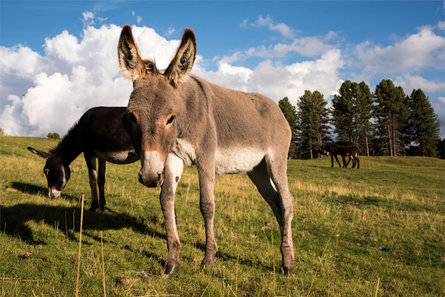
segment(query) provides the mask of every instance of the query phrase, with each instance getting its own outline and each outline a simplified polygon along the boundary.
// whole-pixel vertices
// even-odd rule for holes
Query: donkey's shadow
[[[44,244],[46,243],[34,238],[33,230],[26,223],[32,221],[39,223],[43,223],[53,228],[57,228],[61,232],[66,233],[67,237],[71,240],[77,241],[78,239],[74,236],[73,229],[77,232],[79,232],[80,217],[81,211],[80,207],[72,207],[54,206],[26,203],[9,206],[0,206],[0,222],[2,227],[2,231],[11,236],[18,236],[24,241],[30,244]],[[126,214],[122,214],[114,212],[93,212],[85,210],[83,217],[83,230],[88,232],[90,230],[117,230],[125,228],[131,229],[135,232],[145,235],[150,234],[159,238],[166,239],[165,235],[149,228],[148,226],[136,218]],[[94,236],[90,236],[93,240],[100,241],[100,239]]]

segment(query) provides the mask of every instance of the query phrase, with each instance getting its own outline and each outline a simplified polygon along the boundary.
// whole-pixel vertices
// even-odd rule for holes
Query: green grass
[[[272,212],[245,175],[221,176],[216,178],[215,193],[216,200],[215,235],[219,250],[213,266],[201,270],[200,263],[204,255],[205,232],[199,208],[199,195],[196,168],[186,168],[176,196],[178,227],[182,245],[180,271],[170,281],[160,278],[167,252],[163,218],[159,203],[159,189],[147,189],[137,182],[138,163],[127,165],[107,164],[106,198],[108,211],[102,212],[84,212],[79,296],[103,296],[101,235],[102,235],[107,296],[440,296],[445,294],[445,244],[444,224],[445,212],[445,161],[437,159],[416,157],[362,157],[360,170],[330,168],[330,159],[289,161],[288,174],[291,191],[295,197],[293,231],[295,250],[294,273],[288,278],[277,273],[281,264],[279,229]],[[36,138],[0,137],[0,296],[73,296],[76,288],[80,209],[80,197],[84,193],[87,209],[91,201],[86,167],[81,156],[71,165],[72,177],[59,200],[47,198],[46,180],[42,172],[44,160],[25,150],[29,145],[44,149],[54,147],[58,141]],[[117,277],[128,277],[128,284],[116,284]],[[29,258],[23,258],[24,253],[30,253]]]

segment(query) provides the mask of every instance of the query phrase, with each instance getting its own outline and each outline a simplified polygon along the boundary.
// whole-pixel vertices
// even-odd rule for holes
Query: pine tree
[[[288,122],[291,129],[292,134],[292,138],[289,151],[288,157],[291,158],[297,158],[298,156],[298,151],[295,143],[297,142],[296,130],[297,120],[297,114],[296,107],[289,101],[288,97],[286,97],[281,100],[279,100],[278,104],[285,117]]]
[[[283,99],[279,100],[278,104],[286,119],[287,120],[292,131],[292,135],[295,135],[296,126],[297,118],[297,114],[296,107],[289,101],[288,97],[284,97]]]
[[[297,103],[298,110],[297,115],[297,135],[301,143],[303,150],[307,153],[305,154],[313,160],[313,151],[319,146],[320,146],[329,139],[329,112],[326,107],[327,103],[322,94],[317,91],[311,92],[306,90],[303,96],[300,97]]]
[[[418,153],[423,156],[437,156],[437,144],[439,137],[438,135],[440,127],[437,115],[435,113],[433,108],[430,103],[429,99],[420,88],[416,90],[413,90],[409,99],[409,113],[410,139],[419,149]]]
[[[364,81],[359,84],[348,80],[343,83],[339,90],[339,95],[335,95],[333,99],[333,108],[332,110],[333,122],[339,141],[348,141],[353,143],[356,145],[369,156],[369,137],[372,130],[370,120],[372,116],[372,95],[367,84]]]
[[[356,84],[355,87],[356,91],[355,92],[356,96],[355,109],[356,111],[355,116],[355,120],[357,132],[357,144],[359,148],[363,150],[368,157],[370,154],[370,136],[372,133],[372,126],[370,121],[372,117],[373,102],[372,98],[372,94],[367,84],[363,80],[360,84]]]
[[[347,80],[348,81],[343,82],[339,90],[339,95],[334,95],[332,102],[333,107],[332,111],[333,123],[335,128],[334,132],[338,135],[338,141],[346,141],[353,142],[353,98],[353,86],[351,81]]]
[[[392,156],[400,155],[405,153],[405,140],[404,135],[407,126],[408,112],[408,103],[403,90],[401,87],[396,87],[391,80],[382,80],[379,85],[376,86],[376,90],[374,94],[375,103],[374,110],[374,114],[376,119],[377,129],[376,133],[378,137],[380,149],[382,152]]]

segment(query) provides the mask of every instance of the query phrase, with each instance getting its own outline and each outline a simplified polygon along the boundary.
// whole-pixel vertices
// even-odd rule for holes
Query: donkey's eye
[[[174,120],[176,116],[174,115],[172,115],[172,117],[171,115],[167,121],[166,125],[168,126],[168,125],[172,124],[172,123]]]
[[[136,117],[134,113],[130,113],[129,116],[132,122],[136,124],[137,122],[137,121]]]
[[[149,73],[153,73],[154,71],[154,66],[152,64],[148,64],[146,67],[146,72]]]

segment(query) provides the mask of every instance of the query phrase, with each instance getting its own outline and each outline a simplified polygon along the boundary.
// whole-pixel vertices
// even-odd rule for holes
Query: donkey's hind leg
[[[106,203],[104,191],[105,180],[106,162],[106,161],[100,158],[98,160],[98,177],[99,197],[99,206],[100,210],[104,211]]]
[[[279,223],[282,240],[281,244],[282,264],[281,270],[283,274],[289,275],[292,271],[294,259],[294,255],[292,235],[291,225],[293,216],[293,197],[288,188],[287,173],[287,153],[279,154],[269,151],[265,158],[268,176],[271,178],[273,183],[269,182],[268,191],[269,193],[268,198],[265,198],[271,206]],[[274,186],[274,193],[271,191],[270,186]],[[267,200],[274,200],[273,204]]]
[[[90,210],[93,211],[97,209],[99,205],[97,187],[97,182],[96,161],[96,157],[93,155],[84,152],[84,156],[88,169],[89,180],[92,198],[92,202]]]
[[[262,196],[270,206],[278,222],[281,231],[281,229],[283,224],[281,207],[280,204],[280,198],[278,193],[274,187],[269,176],[265,159],[263,159],[253,170],[247,173],[248,176],[255,185]]]

